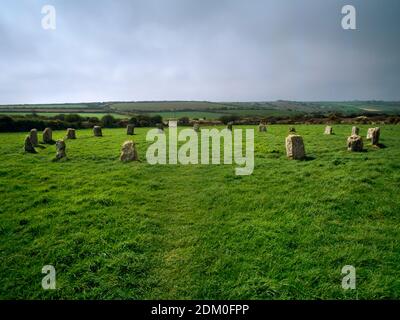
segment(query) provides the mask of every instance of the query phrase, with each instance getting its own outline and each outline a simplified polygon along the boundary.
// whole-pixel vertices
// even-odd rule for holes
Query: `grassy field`
[[[323,136],[323,126],[300,125],[295,128],[304,138],[309,161],[291,161],[286,159],[284,147],[288,126],[270,125],[267,133],[255,132],[255,168],[252,176],[234,176],[234,165],[148,165],[144,156],[149,142],[145,141],[146,128],[139,128],[133,139],[137,142],[142,162],[122,164],[118,159],[121,144],[128,139],[123,129],[104,129],[102,138],[93,138],[90,130],[77,130],[77,140],[67,141],[68,162],[52,162],[56,147],[47,145],[37,149],[39,154],[23,154],[22,149],[25,133],[0,134],[0,298],[55,299],[311,299],[370,299],[400,298],[400,162],[400,126],[381,126],[381,141],[387,148],[375,149],[366,142],[366,153],[348,153],[345,147],[346,138],[351,131],[351,126],[334,126],[334,136]],[[41,288],[41,268],[48,264],[54,265],[57,272],[57,289],[46,291]],[[351,264],[357,269],[357,289],[345,291],[341,287],[341,268]],[[62,138],[66,133],[55,131],[55,138]],[[368,128],[361,125],[361,133],[364,137]]]

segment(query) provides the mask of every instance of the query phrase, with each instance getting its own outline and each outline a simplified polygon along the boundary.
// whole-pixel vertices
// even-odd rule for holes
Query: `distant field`
[[[158,114],[166,118],[187,116],[191,118],[199,118],[216,119],[223,115],[258,116],[273,116],[277,117],[282,116],[294,116],[302,114],[321,114],[325,115],[333,113],[339,113],[345,115],[373,115],[378,113],[382,113],[390,115],[400,115],[400,102],[394,102],[372,101],[328,102],[307,102],[285,101],[261,102],[217,102],[195,101],[153,101],[151,102],[111,102],[66,104],[32,105],[0,106],[0,112],[8,113],[12,110],[19,112],[35,112],[44,114],[49,113],[82,113],[82,111],[104,114],[109,113],[125,113],[131,116],[138,113],[151,115]]]
[[[217,103],[209,102],[184,102],[180,101],[176,102],[169,101],[167,102],[146,102],[124,103],[111,103],[109,106],[111,109],[125,111],[144,111],[148,112],[161,111],[182,111],[193,110],[198,111],[210,109],[214,109],[233,108],[228,104]]]
[[[116,118],[120,119],[130,117],[126,115],[117,114],[113,113],[84,113],[80,112],[82,113],[73,113],[79,115],[83,117],[95,117],[100,118],[106,115],[110,114],[115,118]],[[0,112],[0,115],[4,115],[3,114],[11,116],[16,115],[32,115],[32,112]],[[67,114],[63,112],[37,112],[38,115],[49,117],[53,117],[59,114]]]
[[[191,111],[179,111],[175,112],[152,112],[148,114],[151,115],[159,115],[163,117],[163,119],[174,118],[188,117],[192,119],[194,118],[198,118],[198,119],[202,118],[209,119],[217,119],[222,116],[224,115],[224,113],[218,112],[211,112]]]

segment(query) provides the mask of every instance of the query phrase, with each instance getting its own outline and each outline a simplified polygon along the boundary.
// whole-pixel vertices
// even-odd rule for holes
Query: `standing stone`
[[[124,162],[135,161],[139,160],[138,159],[138,156],[135,144],[133,141],[129,141],[129,140],[123,143],[120,156],[120,160]]]
[[[296,133],[296,129],[294,127],[290,127],[292,128],[289,128],[289,133]]]
[[[227,129],[231,131],[232,131],[233,127],[233,122],[229,122],[227,125]]]
[[[259,126],[259,132],[267,132],[267,128],[265,124],[264,123],[260,123]]]
[[[127,127],[127,135],[133,135],[134,133],[134,125],[132,124],[128,124]]]
[[[102,137],[102,130],[101,126],[94,126],[93,128],[93,132],[94,136],[98,137]]]
[[[195,122],[193,126],[193,130],[196,132],[200,132],[200,126],[198,122]]]
[[[30,140],[33,146],[38,146],[38,138],[37,129],[31,129],[30,132],[30,136],[29,134]]]
[[[45,128],[43,132],[43,141],[44,143],[49,144],[53,142],[52,136],[52,132],[51,128]]]
[[[352,127],[352,131],[351,135],[359,135],[359,128],[355,126]]]
[[[329,135],[331,135],[333,132],[333,130],[331,126],[327,126],[326,125],[324,134]]]
[[[34,145],[33,145],[29,135],[27,135],[24,142],[24,151],[30,153],[37,153],[34,147]]]
[[[75,129],[71,128],[68,128],[67,131],[67,139],[76,139],[76,133]]]
[[[286,147],[287,157],[291,159],[300,160],[305,158],[305,150],[303,140],[301,136],[300,135],[290,134],[290,135],[286,137]]]
[[[377,146],[379,143],[380,133],[380,129],[381,128],[377,127],[373,129],[371,137],[371,144],[375,146]]]
[[[375,128],[369,128],[367,132],[366,140],[367,139],[368,140],[372,139],[372,132],[373,132]]]
[[[164,125],[161,123],[157,123],[159,124],[156,124],[157,130],[158,128],[159,133],[164,133]]]
[[[348,151],[357,152],[362,152],[363,150],[363,141],[361,136],[357,135],[351,135],[347,140],[347,147]]]
[[[56,156],[55,160],[59,160],[66,157],[66,145],[64,140],[57,140],[56,143]]]

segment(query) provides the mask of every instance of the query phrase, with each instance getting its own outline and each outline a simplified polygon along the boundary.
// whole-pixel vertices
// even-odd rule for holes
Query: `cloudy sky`
[[[289,100],[342,100],[367,99],[400,100],[400,1],[392,0],[192,0],[2,0],[0,14],[0,104],[108,101],[167,100],[256,101],[284,99]],[[354,5],[357,11],[357,30],[343,30],[341,26],[341,7],[346,4]],[[42,16],[41,9],[46,3],[56,8],[56,30],[44,30],[41,25]]]

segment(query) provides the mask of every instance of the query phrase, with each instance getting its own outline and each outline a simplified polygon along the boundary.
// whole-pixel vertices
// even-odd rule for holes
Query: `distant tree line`
[[[13,116],[5,115],[0,115],[0,132],[21,132],[28,131],[34,128],[41,130],[49,127],[54,130],[60,130],[70,128],[80,129],[91,128],[96,125],[99,125],[105,128],[111,128],[124,127],[129,123],[133,124],[137,127],[149,127],[156,126],[156,124],[162,122],[162,117],[157,115],[158,116],[137,115],[129,119],[117,119],[111,115],[105,115],[99,119],[96,117],[83,117],[78,114],[59,114],[52,117],[48,117],[34,114],[24,116],[18,115]]]
[[[105,128],[111,128],[126,127],[127,124],[132,124],[136,127],[154,127],[158,124],[163,122],[163,118],[159,115],[152,116],[141,114],[134,116],[130,118],[118,119],[110,114],[104,116],[100,118],[94,117],[84,117],[77,114],[59,114],[52,117],[48,117],[37,114],[23,116],[19,115],[12,116],[4,115],[0,115],[0,132],[21,132],[28,131],[33,128],[40,130],[49,127],[55,130],[60,130],[70,128],[80,129],[91,128],[97,124]],[[300,114],[288,116],[264,116],[266,117],[254,116],[226,115],[222,116],[216,121],[208,121],[213,124],[217,123],[224,124],[230,123],[253,125],[262,122],[269,124],[323,124],[327,123],[336,124],[347,124],[345,123],[366,124],[382,123],[389,124],[400,124],[400,116],[380,114],[371,114],[363,116],[355,115],[345,115],[337,113],[325,114]],[[196,119],[191,119],[188,117],[182,117],[178,119],[178,125],[183,126],[191,126]],[[203,119],[202,122],[206,124],[208,122]]]

